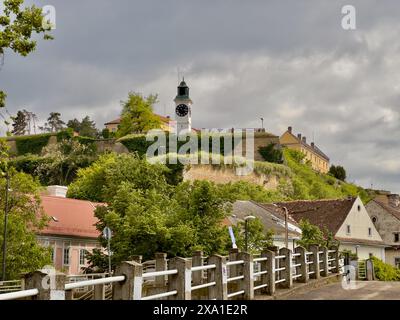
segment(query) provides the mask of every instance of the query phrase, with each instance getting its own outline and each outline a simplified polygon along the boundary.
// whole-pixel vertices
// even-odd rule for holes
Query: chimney
[[[288,128],[288,132],[291,133],[292,133],[292,127],[290,125]]]
[[[59,197],[66,198],[66,194],[68,189],[68,187],[62,186],[54,185],[52,186],[48,186],[47,189],[47,195]]]
[[[314,142],[311,142],[311,147],[314,148],[315,146]]]
[[[391,194],[387,196],[388,198],[389,205],[393,207],[399,207],[400,203],[400,195],[398,194]]]
[[[306,136],[302,137],[302,141],[305,145],[306,143],[306,137],[304,137]]]
[[[298,139],[301,140],[302,136],[300,133],[298,134],[297,135]]]

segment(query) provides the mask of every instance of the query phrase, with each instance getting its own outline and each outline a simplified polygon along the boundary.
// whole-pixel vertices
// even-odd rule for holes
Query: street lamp
[[[7,172],[5,173],[6,181],[5,197],[4,218],[4,226],[3,243],[2,272],[2,280],[5,281],[6,279],[6,262],[7,238],[6,240],[7,234],[7,230],[8,210],[8,195],[10,187],[10,177],[8,173]]]
[[[262,124],[261,128],[264,129],[264,124],[263,126],[264,120],[265,119],[261,117],[260,119]]]
[[[250,220],[254,220],[255,218],[255,217],[251,215],[244,217],[245,223],[245,252],[248,252],[248,221]]]
[[[289,239],[288,232],[288,209],[286,207],[282,206],[283,207],[276,205],[278,204],[272,204],[276,207],[279,208],[284,209],[285,213],[285,246],[288,250],[288,237]]]

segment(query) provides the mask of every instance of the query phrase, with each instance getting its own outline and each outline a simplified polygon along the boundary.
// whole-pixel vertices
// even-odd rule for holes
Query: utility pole
[[[283,207],[285,211],[285,245],[287,249],[289,248],[288,245],[288,209],[285,207]]]
[[[245,223],[245,252],[248,252],[248,231],[249,233],[248,228],[248,221],[251,220],[255,219],[255,217],[251,215],[244,217]]]
[[[260,120],[261,118],[261,124],[262,124],[261,128],[264,129],[264,123],[263,125],[264,121],[264,118],[261,117]]]
[[[6,260],[7,240],[7,235],[8,205],[8,196],[10,185],[10,178],[8,172],[6,172],[6,182],[5,197],[4,218],[4,226],[3,243],[3,247],[2,268],[2,280],[5,281],[6,279]]]

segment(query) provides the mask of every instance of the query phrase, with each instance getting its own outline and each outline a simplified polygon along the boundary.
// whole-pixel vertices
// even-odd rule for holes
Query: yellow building
[[[104,124],[107,129],[111,132],[116,132],[121,121],[121,118],[117,118],[117,119],[111,121]],[[159,115],[156,114],[157,118],[158,116],[161,122],[161,129],[165,131],[170,131],[170,129],[169,122],[171,121],[170,117],[166,117]]]
[[[299,133],[296,137],[292,132],[292,127],[289,127],[287,131],[280,137],[280,144],[287,147],[301,152],[305,155],[305,159],[310,161],[313,169],[319,172],[323,173],[327,173],[329,170],[329,159],[312,141],[310,145],[307,142],[306,137],[302,137]]]

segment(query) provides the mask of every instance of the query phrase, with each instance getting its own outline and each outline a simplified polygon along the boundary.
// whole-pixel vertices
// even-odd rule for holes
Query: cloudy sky
[[[261,116],[268,131],[279,135],[290,125],[310,141],[314,138],[317,145],[337,164],[342,164],[348,170],[349,180],[365,186],[400,192],[400,124],[400,2],[396,0],[324,0],[248,0],[148,0],[144,1],[120,0],[48,0],[34,1],[37,6],[52,5],[56,8],[56,28],[53,32],[55,41],[39,41],[37,51],[24,59],[7,51],[0,75],[0,87],[8,93],[8,109],[13,113],[22,108],[35,112],[43,121],[50,111],[60,111],[64,120],[90,115],[101,129],[104,122],[116,118],[120,111],[120,100],[125,99],[129,91],[159,94],[158,113],[172,115],[178,77],[184,75],[191,89],[193,125],[198,128],[261,127]],[[344,30],[341,25],[342,5],[351,4],[356,8],[357,30]]]

